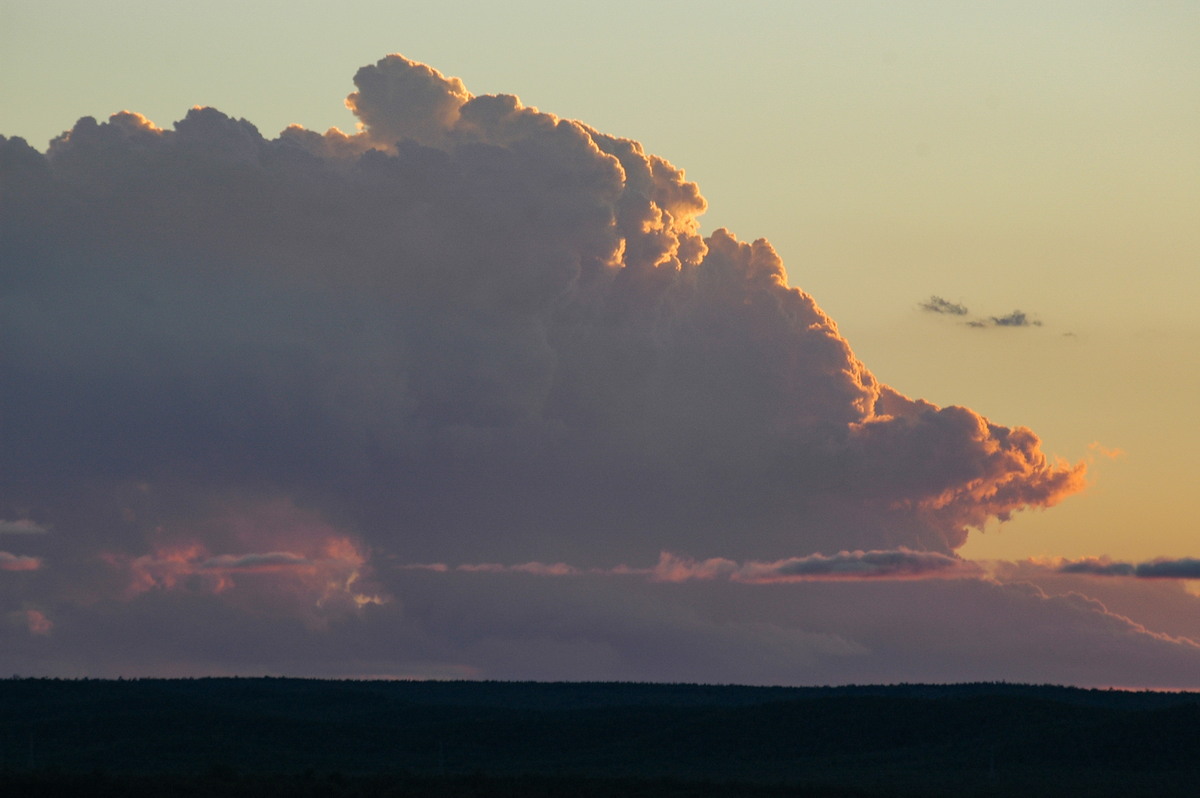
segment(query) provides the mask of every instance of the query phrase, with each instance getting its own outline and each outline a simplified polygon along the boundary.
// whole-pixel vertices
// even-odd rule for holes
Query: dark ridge
[[[81,794],[80,782],[114,786],[110,794],[135,795],[157,784],[164,794],[307,794],[454,795],[1176,795],[1200,778],[1200,694],[1139,692],[1001,683],[820,687],[605,683],[333,681],[284,678],[81,680],[0,679],[0,794]],[[174,789],[172,780],[191,780],[196,789]],[[34,782],[60,792],[30,792]],[[330,787],[335,774],[346,792]]]

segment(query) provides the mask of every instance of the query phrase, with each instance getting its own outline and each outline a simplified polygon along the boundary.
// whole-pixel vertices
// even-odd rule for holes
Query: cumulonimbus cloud
[[[748,580],[888,579],[961,571],[954,554],[970,531],[1024,509],[1048,507],[1085,486],[1084,466],[1047,457],[1032,430],[996,423],[969,409],[908,398],[876,379],[813,298],[794,285],[768,241],[742,242],[727,230],[700,231],[706,201],[682,170],[632,141],[524,105],[513,95],[473,96],[459,80],[395,54],[357,71],[348,104],[361,123],[356,133],[288,128],[274,138],[213,108],[194,108],[169,128],[125,110],[101,122],[85,117],[40,152],[18,138],[0,138],[0,418],[21,420],[0,431],[0,502],[1,532],[21,535],[51,565],[31,576],[46,619],[68,602],[102,611],[114,601],[169,624],[168,607],[225,612],[248,596],[345,603],[371,613],[389,593],[363,587],[372,556],[403,562],[527,563],[517,569],[550,575],[588,574],[620,562],[653,562],[661,551],[687,551],[698,559],[671,563],[677,573],[730,564]],[[795,551],[844,554],[784,559]]]
[[[4,290],[0,328],[7,342],[0,410],[22,420],[0,457],[21,470],[47,521],[86,483],[191,484],[200,492],[250,485],[297,497],[360,528],[373,545],[432,558],[465,546],[490,558],[602,558],[616,549],[646,555],[663,548],[759,559],[795,549],[955,549],[969,529],[1026,507],[1046,507],[1083,486],[1083,468],[1047,459],[1032,431],[993,424],[970,410],[909,399],[877,381],[810,296],[789,284],[782,262],[767,242],[743,243],[722,229],[704,238],[697,223],[706,203],[682,171],[631,142],[523,105],[514,96],[471,96],[459,81],[396,55],[359,70],[349,104],[363,124],[360,133],[288,131],[267,140],[248,122],[198,107],[169,130],[127,111],[100,123],[85,117],[41,154],[17,138],[2,141]]]

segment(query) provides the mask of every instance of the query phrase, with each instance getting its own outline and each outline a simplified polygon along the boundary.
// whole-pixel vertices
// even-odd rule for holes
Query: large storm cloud
[[[995,424],[971,410],[909,399],[875,379],[812,298],[793,285],[771,245],[699,230],[705,201],[681,170],[637,144],[522,105],[514,95],[472,96],[460,81],[394,54],[358,71],[347,104],[361,122],[355,134],[288,128],[273,140],[212,108],[194,108],[169,130],[129,111],[100,122],[84,117],[41,153],[18,138],[0,140],[0,530],[39,532],[1,538],[0,589],[11,626],[59,636],[67,606],[116,624],[118,605],[159,625],[174,612],[226,613],[302,598],[312,608],[291,621],[312,632],[340,615],[405,605],[405,586],[440,577],[394,566],[415,563],[566,563],[575,570],[650,567],[668,550],[683,558],[781,564],[784,582],[868,561],[862,568],[950,569],[969,531],[1026,508],[1047,507],[1084,486],[1083,466],[1047,459],[1033,431]],[[819,638],[840,657],[858,645]]]
[[[767,242],[741,243],[724,230],[702,239],[696,220],[706,203],[680,170],[626,141],[524,106],[513,96],[472,97],[460,82],[396,55],[360,70],[347,103],[363,122],[357,135],[290,129],[268,141],[250,123],[199,107],[168,131],[126,111],[101,124],[85,117],[41,154],[15,139],[4,144],[2,389],[9,516],[25,501],[37,520],[53,521],[56,503],[78,503],[80,489],[98,481],[286,495],[348,523],[379,547],[429,558],[457,554],[602,560],[671,548],[702,556],[769,556],[903,545],[949,552],[964,541],[967,528],[1030,506],[1046,506],[1082,486],[1081,468],[1047,462],[1032,432],[995,425],[968,410],[909,400],[876,381],[810,297],[788,284],[783,265]]]

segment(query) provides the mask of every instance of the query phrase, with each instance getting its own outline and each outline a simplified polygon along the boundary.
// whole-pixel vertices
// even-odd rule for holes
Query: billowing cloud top
[[[681,170],[637,144],[522,105],[515,96],[472,96],[460,82],[395,54],[359,71],[347,104],[361,120],[359,132],[286,130],[274,140],[212,108],[194,108],[169,131],[127,111],[100,123],[85,117],[41,154],[18,139],[0,139],[0,341],[0,409],[4,430],[1,517],[29,517],[85,550],[148,551],[155,534],[236,504],[290,500],[380,550],[413,560],[566,560],[586,566],[655,557],[659,551],[772,560],[819,551],[910,549],[948,553],[963,543],[968,529],[1027,507],[1047,507],[1083,485],[1083,467],[1047,461],[1032,431],[996,425],[972,411],[909,399],[875,380],[810,296],[789,284],[782,262],[767,242],[742,243],[724,229],[702,238],[697,220],[706,202]],[[212,557],[261,555],[282,568],[287,541],[242,541],[239,548],[203,547]]]

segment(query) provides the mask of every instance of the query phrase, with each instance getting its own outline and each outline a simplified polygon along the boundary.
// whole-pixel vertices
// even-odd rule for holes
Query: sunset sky
[[[1192,504],[1200,473],[1200,424],[1192,416],[1200,372],[1200,7],[1194,3],[696,2],[558,4],[223,2],[184,8],[149,2],[7,2],[0,16],[0,352],[0,673],[64,676],[257,674],[513,679],[600,679],[805,684],[997,680],[1200,689],[1200,554]]]

